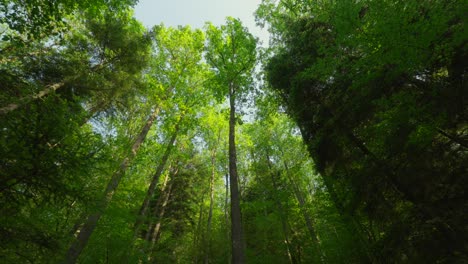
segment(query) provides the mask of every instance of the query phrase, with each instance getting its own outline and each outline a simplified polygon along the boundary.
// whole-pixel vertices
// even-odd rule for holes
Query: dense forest
[[[228,17],[221,26],[207,22],[204,28],[154,26],[146,29],[133,15],[137,0],[94,0],[84,1],[0,0],[0,263],[422,263],[468,263],[468,113],[466,76],[468,59],[466,23],[468,2],[460,0],[263,0],[254,15],[258,24],[270,32],[269,45],[265,48],[239,19]]]

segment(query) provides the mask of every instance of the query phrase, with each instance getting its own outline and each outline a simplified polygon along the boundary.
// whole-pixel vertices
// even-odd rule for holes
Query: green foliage
[[[376,262],[402,262],[409,263],[434,261],[445,263],[467,258],[463,248],[462,214],[446,211],[450,207],[461,212],[467,205],[462,201],[465,194],[456,187],[465,182],[462,171],[467,158],[465,154],[466,143],[466,107],[459,99],[465,97],[462,86],[466,64],[466,53],[462,11],[464,6],[458,1],[339,1],[327,2],[288,1],[297,4],[291,9],[282,1],[277,6],[265,0],[257,12],[259,20],[269,24],[274,35],[273,54],[265,68],[268,82],[279,93],[288,112],[296,121],[330,193],[340,212],[348,214],[362,227],[360,233],[368,239],[371,261]],[[432,249],[429,254],[423,245]]]
[[[0,122],[2,129],[0,144],[2,161],[1,168],[1,189],[0,202],[2,209],[1,227],[2,253],[7,263],[21,262],[27,259],[39,260],[60,250],[63,243],[67,240],[74,220],[82,209],[87,206],[101,185],[98,175],[112,167],[111,147],[104,142],[102,136],[92,131],[88,125],[80,127],[81,113],[74,114],[71,110],[74,105],[52,94],[39,103],[32,104],[18,112],[3,118]],[[29,248],[28,252],[18,249]]]
[[[226,18],[226,24],[218,27],[208,22],[203,30],[159,25],[147,31],[128,8],[136,3],[132,0],[60,1],[0,1],[0,230],[0,263],[53,263],[62,261],[66,250],[79,234],[85,233],[84,224],[91,213],[97,212],[100,218],[78,260],[82,263],[229,263],[232,253],[233,223],[243,227],[247,263],[466,263],[466,154],[467,143],[466,96],[466,5],[460,1],[398,1],[382,0],[346,1],[264,0],[256,11],[257,21],[272,33],[269,50],[258,51],[256,39],[238,19]],[[254,70],[259,59],[264,63],[264,83],[255,83]],[[240,202],[241,223],[230,218],[240,210],[229,210]],[[236,182],[239,199],[231,198],[229,186]],[[229,163],[238,165],[239,176],[230,177]],[[237,109],[234,104],[255,101],[255,107]],[[142,202],[148,197],[147,213],[141,214]],[[239,118],[250,109],[255,115]],[[121,173],[118,181],[114,181],[115,172]],[[140,140],[141,148],[131,147]]]
[[[25,41],[27,39],[35,40],[53,35],[61,34],[67,25],[67,17],[75,12],[85,12],[92,16],[97,16],[105,9],[109,9],[114,12],[118,12],[126,9],[137,2],[133,0],[105,0],[83,1],[72,1],[68,0],[52,1],[47,2],[35,0],[30,1],[8,0],[2,0],[0,3],[0,12],[3,14],[0,20],[0,24],[6,24],[10,29],[15,31],[19,34],[25,36],[25,40],[21,40],[21,37],[15,40]],[[3,34],[3,40],[14,40],[18,35]]]
[[[35,262],[52,262],[62,260],[60,255],[79,226],[83,213],[94,209],[96,197],[100,196],[108,175],[113,171],[127,141],[118,136],[110,118],[100,111],[107,110],[119,100],[132,101],[139,90],[135,86],[142,69],[146,67],[146,59],[142,59],[149,51],[149,41],[142,26],[132,18],[129,12],[122,12],[114,16],[107,14],[84,23],[85,15],[78,14],[68,18],[68,22],[78,26],[61,39],[49,38],[44,41],[39,37],[26,45],[20,45],[13,39],[2,41],[1,65],[2,77],[2,90],[0,97],[2,109],[0,120],[1,189],[0,202],[2,206],[2,213],[0,238],[2,242],[1,254],[3,263]],[[38,31],[25,25],[21,34],[43,34]],[[100,65],[96,65],[96,53],[100,51]],[[24,8],[13,3],[10,8]],[[97,31],[105,31],[106,35],[97,35]],[[114,114],[119,110],[114,106]]]
[[[209,23],[206,26],[206,31],[208,42],[206,49],[206,60],[212,68],[215,74],[210,84],[213,88],[215,96],[220,100],[226,95],[237,94],[239,100],[246,89],[250,87],[252,83],[252,73],[256,60],[256,45],[257,41],[242,24],[240,20],[228,17],[226,20],[226,24],[219,27],[219,28]],[[236,87],[236,91],[231,91],[233,85]]]

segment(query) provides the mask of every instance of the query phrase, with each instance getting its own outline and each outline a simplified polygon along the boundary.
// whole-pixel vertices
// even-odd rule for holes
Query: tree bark
[[[122,161],[118,170],[114,173],[105,190],[103,199],[99,203],[97,207],[99,209],[88,216],[86,221],[80,231],[77,237],[68,250],[66,254],[64,263],[76,263],[77,260],[82,251],[86,246],[90,237],[94,230],[100,218],[112,199],[114,193],[124,175],[127,168],[131,161],[136,155],[141,145],[144,141],[154,121],[159,113],[159,108],[158,106],[149,117],[138,136],[133,143],[131,150],[127,157]]]
[[[231,203],[231,230],[232,252],[232,264],[241,264],[245,263],[244,247],[242,237],[241,209],[240,208],[240,195],[238,185],[237,162],[235,139],[235,125],[236,121],[235,116],[235,89],[232,83],[230,85],[230,92],[229,96],[230,104],[229,135],[229,165],[230,181]]]
[[[167,190],[166,189],[169,176],[170,173],[167,173],[164,179],[164,181],[161,187],[161,194],[158,198],[155,206],[153,212],[154,210],[153,215],[155,219],[151,219],[150,223],[148,225],[148,230],[145,236],[145,240],[147,241],[151,241],[151,235],[153,232],[156,224],[153,220],[157,220],[157,216],[160,209],[159,209],[163,203],[163,199],[164,195],[162,194],[165,194]]]
[[[315,246],[315,250],[319,255],[322,262],[326,262],[324,253],[320,250],[320,243],[317,235],[315,231],[314,224],[312,218],[307,210],[306,206],[306,202],[302,193],[299,187],[290,174],[289,168],[286,162],[283,159],[283,162],[286,174],[294,193],[295,197],[299,204],[300,210],[304,218],[308,232]]]
[[[171,195],[172,189],[174,182],[174,176],[175,178],[178,172],[177,168],[172,175],[169,185],[164,195],[163,201],[160,208],[158,213],[154,212],[158,214],[155,214],[157,221],[153,230],[151,234],[151,240],[150,247],[148,251],[148,261],[150,261],[151,260],[153,256],[153,252],[152,252],[160,237],[160,231],[162,219],[163,219],[168,202]]]
[[[170,155],[180,129],[180,124],[183,117],[181,117],[175,127],[175,130],[172,135],[169,141],[164,154],[154,174],[141,208],[140,208],[134,228],[134,238],[135,240],[138,236],[140,228],[148,209],[150,201],[154,194],[157,185],[159,181],[159,178],[163,171],[168,159]]]
[[[28,103],[37,99],[39,99],[64,86],[65,82],[60,82],[48,86],[37,94],[29,97],[26,97],[20,98],[18,103],[12,103],[4,107],[0,108],[0,115],[4,115],[19,108],[20,107]]]
[[[199,248],[204,249],[204,236],[202,228],[203,211],[203,207],[205,199],[205,195],[206,193],[203,189],[202,191],[202,195],[199,202],[199,210],[198,221],[195,229],[194,236],[194,248]],[[201,254],[197,254],[195,263],[199,263],[199,261],[203,256],[203,251]],[[202,245],[200,246],[199,244],[201,240]]]
[[[20,98],[18,103],[12,103],[4,107],[0,108],[0,116],[6,114],[19,108],[24,105],[29,103],[37,99],[40,99],[54,91],[55,91],[63,87],[67,81],[71,80],[69,79],[65,79],[60,82],[48,85],[45,89],[34,95],[27,97]],[[93,72],[99,71],[106,63],[101,63],[99,64],[94,66],[89,69]],[[75,76],[70,79],[75,79],[80,78],[79,76]]]
[[[226,232],[226,238],[228,242],[230,238],[229,229],[230,224],[229,217],[228,201],[229,195],[229,175],[227,171],[226,170],[225,177],[225,195],[224,212]],[[230,262],[230,259],[228,259],[227,262]]]
[[[207,242],[205,250],[204,263],[207,264],[209,259],[209,257],[211,250],[211,225],[213,212],[214,198],[214,191],[215,169],[215,161],[217,149],[215,145],[212,151],[211,156],[211,164],[212,168],[210,182],[210,203],[208,216],[207,223],[207,231],[206,229]],[[219,141],[219,135],[218,140],[217,144]]]

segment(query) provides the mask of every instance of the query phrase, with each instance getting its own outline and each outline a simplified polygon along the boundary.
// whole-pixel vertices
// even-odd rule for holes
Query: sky
[[[205,22],[211,22],[215,25],[219,25],[224,24],[226,16],[229,16],[240,19],[253,35],[259,38],[265,46],[268,42],[268,33],[266,29],[261,29],[255,25],[254,13],[261,0],[140,0],[135,9],[135,17],[147,27],[151,27],[163,23],[167,26],[189,25],[193,28],[203,28]]]

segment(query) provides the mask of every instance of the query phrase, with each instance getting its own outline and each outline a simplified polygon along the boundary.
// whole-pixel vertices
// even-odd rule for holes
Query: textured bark
[[[146,195],[142,205],[139,212],[134,228],[134,239],[136,239],[139,233],[140,228],[146,214],[148,210],[150,200],[154,195],[155,190],[165,166],[170,155],[180,129],[180,124],[182,116],[175,127],[175,130],[169,141],[164,154],[154,174]]]
[[[237,161],[235,141],[235,96],[233,84],[231,84],[229,97],[230,103],[229,135],[229,165],[230,181],[231,203],[231,230],[232,252],[232,264],[240,264],[245,263],[244,246],[243,246],[241,217],[240,200],[240,194],[238,186]]]
[[[110,202],[130,162],[136,155],[141,145],[144,141],[151,127],[159,112],[159,108],[156,108],[150,116],[133,144],[130,152],[126,158],[122,161],[118,170],[114,173],[105,190],[103,199],[99,202],[97,211],[89,215],[86,221],[80,231],[78,236],[67,251],[64,263],[76,263],[77,260],[82,251],[88,243],[89,238],[93,232],[100,218]]]

